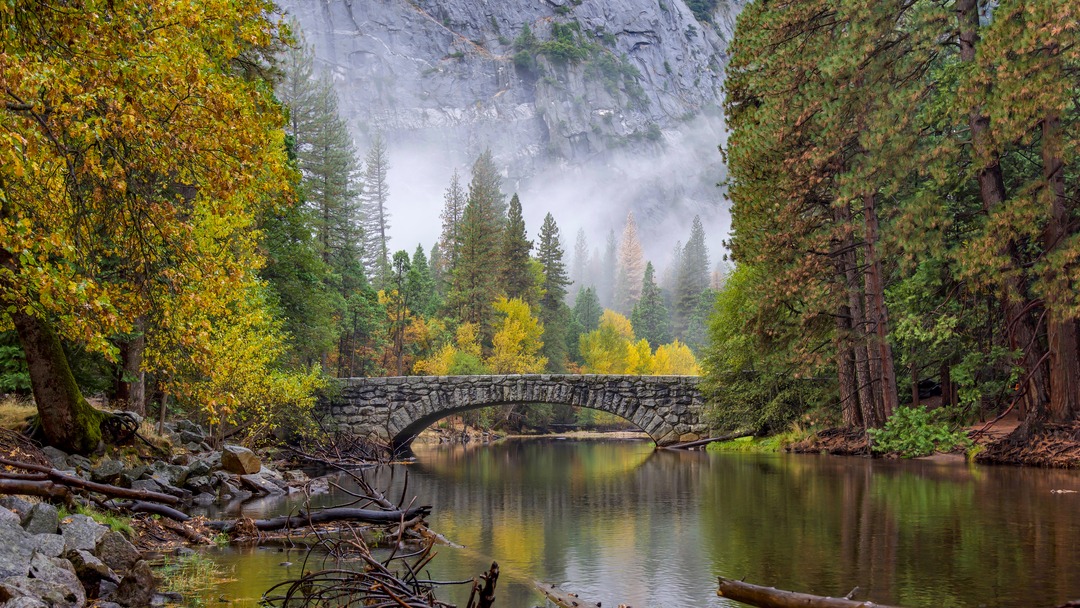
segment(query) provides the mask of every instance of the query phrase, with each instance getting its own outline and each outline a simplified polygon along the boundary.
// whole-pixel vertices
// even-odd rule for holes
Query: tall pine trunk
[[[898,398],[894,360],[890,344],[888,340],[889,324],[888,310],[884,299],[884,281],[882,265],[877,250],[877,244],[879,237],[879,229],[876,205],[877,195],[872,193],[863,196],[864,212],[865,244],[866,317],[873,331],[870,342],[871,356],[876,362],[875,388],[878,398],[876,405],[878,419],[884,421],[898,408]]]
[[[1080,365],[1076,319],[1061,314],[1062,304],[1056,290],[1052,290],[1045,303],[1048,313],[1047,331],[1049,370],[1049,396],[1048,413],[1050,421],[1067,422],[1076,418],[1080,410]],[[1041,151],[1044,177],[1050,204],[1050,219],[1043,233],[1044,252],[1048,255],[1069,236],[1069,222],[1070,218],[1065,190],[1064,165],[1060,152],[1060,118],[1054,114],[1046,116],[1043,122]]]
[[[1031,308],[1028,304],[1027,283],[1023,276],[1013,273],[1006,279],[1001,299],[1011,349],[1022,353],[1019,362],[1027,382],[1022,387],[1024,409],[1028,423],[1025,429],[1032,430],[1032,425],[1045,417],[1044,407],[1048,400],[1046,372],[1041,365],[1041,349]],[[998,154],[992,150],[989,138],[990,119],[979,106],[973,105],[969,112],[969,125],[972,141],[972,156],[978,168],[977,179],[984,212],[988,215],[995,211],[1006,199],[1003,173]],[[978,0],[958,0],[956,6],[961,61],[970,63],[975,61],[980,28]],[[1023,268],[1016,242],[1010,241],[1002,246],[1017,268]]]
[[[105,417],[103,412],[94,408],[86,401],[77,385],[58,336],[46,320],[18,311],[9,313],[17,333],[25,355],[35,401],[37,405],[40,427],[48,444],[66,451],[86,454],[97,449],[102,437],[100,424]]]
[[[858,264],[854,239],[849,228],[852,220],[849,206],[846,203],[834,206],[834,216],[837,223],[844,231],[838,258],[842,274],[841,278],[847,294],[851,323],[850,341],[853,356],[858,399],[863,428],[876,428],[882,426],[885,421],[877,417],[872,387],[872,379],[866,336],[867,325],[863,305],[864,299],[859,278]]]

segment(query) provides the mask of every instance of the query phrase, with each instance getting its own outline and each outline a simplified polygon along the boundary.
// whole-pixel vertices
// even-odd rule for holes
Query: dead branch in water
[[[760,608],[891,608],[884,605],[868,601],[858,601],[850,599],[858,588],[854,590],[844,598],[837,598],[787,591],[756,585],[719,576],[718,596],[731,599]]]

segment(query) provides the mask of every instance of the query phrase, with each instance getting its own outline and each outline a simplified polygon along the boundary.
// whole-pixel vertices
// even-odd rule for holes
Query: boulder
[[[110,596],[108,600],[129,608],[144,608],[150,605],[155,593],[156,584],[150,568],[145,560],[140,560],[127,572],[114,593]]]
[[[36,552],[49,557],[59,557],[65,550],[65,538],[59,534],[37,534],[32,536],[32,543]]]
[[[68,455],[62,451],[52,446],[46,446],[42,448],[42,452],[49,461],[52,467],[59,470],[66,470],[69,468],[68,459]]]
[[[209,477],[203,476],[197,477],[189,477],[185,485],[189,489],[196,493],[208,493],[213,491],[213,485]]]
[[[130,485],[131,489],[148,491],[153,492],[162,492],[162,488],[157,482],[152,479],[133,481]]]
[[[89,471],[92,467],[91,461],[82,455],[74,454],[67,457],[69,468],[73,468],[82,471]]]
[[[82,550],[68,552],[65,556],[72,565],[77,576],[86,588],[96,590],[101,580],[111,580],[117,578],[112,569],[100,559],[91,553]]]
[[[122,484],[128,487],[132,487],[132,484],[143,477],[148,472],[148,467],[141,465],[137,465],[122,472],[120,479]]]
[[[187,478],[205,476],[210,473],[212,466],[207,460],[201,459],[197,459],[188,465],[186,473]]]
[[[286,481],[290,483],[304,483],[310,480],[309,479],[308,475],[302,471],[298,470],[290,470],[284,472],[283,476]]]
[[[244,485],[259,495],[284,495],[287,491],[271,481],[260,475],[241,475],[240,480]]]
[[[10,600],[3,604],[4,608],[50,608],[49,606],[39,599],[27,596],[21,596]]]
[[[65,551],[79,550],[94,551],[97,543],[108,530],[106,526],[99,524],[87,515],[75,514],[64,518],[60,523],[60,529],[65,541]]]
[[[123,463],[117,460],[109,459],[104,459],[95,467],[91,469],[91,480],[98,483],[113,484],[120,479],[121,475],[124,471],[125,467]]]
[[[30,558],[35,548],[33,536],[20,528],[6,527],[0,527],[0,547],[4,548],[0,552],[0,580],[10,577],[24,576],[28,573]]]
[[[84,606],[86,602],[85,592],[79,580],[71,563],[65,559],[47,557],[36,552],[31,559],[30,566],[30,575],[35,580],[44,582],[63,591],[62,595],[64,602],[54,602],[55,606],[64,605],[74,607]]]
[[[225,445],[222,451],[221,458],[221,464],[224,469],[230,472],[241,475],[249,475],[257,473],[261,470],[261,463],[258,457],[250,450],[241,446],[231,445]]]
[[[4,507],[0,507],[0,526],[13,527],[21,527],[21,518],[19,514],[14,511]]]
[[[0,597],[6,596],[13,599],[4,604],[5,608],[15,605],[27,607],[45,606],[49,608],[82,608],[85,604],[85,593],[77,580],[71,589],[39,579],[22,576],[8,578],[0,582]],[[16,600],[20,603],[13,604]]]
[[[104,534],[96,544],[96,554],[107,566],[117,572],[125,572],[132,568],[136,562],[141,559],[141,552],[121,534],[110,530]]]
[[[22,518],[22,526],[29,534],[52,534],[56,533],[59,523],[59,514],[57,509],[50,504],[42,502],[35,504],[29,512]]]
[[[22,517],[32,509],[34,504],[22,498],[15,496],[4,496],[0,498],[0,506],[8,509],[18,514],[20,518]]]

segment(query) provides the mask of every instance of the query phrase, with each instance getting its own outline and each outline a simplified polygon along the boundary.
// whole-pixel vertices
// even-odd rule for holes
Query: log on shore
[[[179,498],[166,494],[144,490],[137,490],[88,481],[76,476],[46,466],[0,458],[0,464],[11,467],[34,472],[40,474],[38,484],[47,484],[47,480],[69,488],[76,488],[101,494],[113,498],[124,498],[158,502],[168,504],[175,504],[179,503]],[[24,481],[33,481],[26,478],[31,476],[18,476]]]
[[[253,521],[255,528],[261,531],[271,531],[284,529],[305,527],[309,525],[339,521],[355,521],[376,524],[389,524],[398,523],[403,519],[407,521],[416,517],[430,514],[431,506],[421,506],[403,510],[386,511],[344,507],[326,509],[309,513],[302,511],[298,515],[285,516]],[[230,533],[240,520],[233,521],[218,520],[206,522],[209,528]]]
[[[780,590],[774,588],[755,585],[736,580],[719,577],[719,587],[716,595],[734,600],[760,608],[894,608],[868,601],[859,601],[846,598],[837,598]]]

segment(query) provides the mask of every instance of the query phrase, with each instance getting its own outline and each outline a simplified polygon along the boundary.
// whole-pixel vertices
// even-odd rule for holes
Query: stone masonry
[[[387,377],[342,379],[339,395],[322,404],[341,429],[360,435],[377,437],[398,447],[407,446],[420,431],[440,419],[455,413],[489,406],[517,403],[567,404],[609,412],[630,421],[645,432],[660,446],[706,438],[708,429],[702,415],[704,402],[698,387],[701,378],[685,376],[558,375],[531,375]]]

